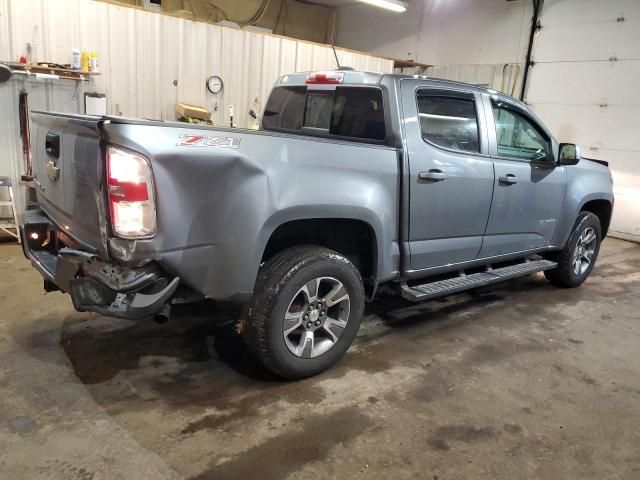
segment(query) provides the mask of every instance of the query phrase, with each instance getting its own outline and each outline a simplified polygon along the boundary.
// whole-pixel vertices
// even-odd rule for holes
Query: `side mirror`
[[[561,143],[559,146],[559,154],[558,165],[573,165],[577,164],[580,160],[580,149],[577,145],[568,143]]]

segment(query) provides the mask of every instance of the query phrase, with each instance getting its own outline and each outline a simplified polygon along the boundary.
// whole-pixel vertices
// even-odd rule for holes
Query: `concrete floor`
[[[188,308],[166,325],[128,322],[74,312],[68,297],[58,293],[43,295],[40,278],[14,245],[0,244],[0,479],[261,479],[434,479],[601,479],[640,479],[640,245],[607,239],[595,271],[582,288],[566,291],[549,286],[542,275],[416,307],[390,297],[371,305],[355,344],[337,368],[315,378],[293,383],[280,382],[251,362],[236,339],[212,327],[211,317],[223,318],[231,314]]]

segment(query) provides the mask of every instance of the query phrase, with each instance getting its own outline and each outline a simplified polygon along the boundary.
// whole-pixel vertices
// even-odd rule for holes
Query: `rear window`
[[[303,130],[310,133],[316,130],[319,134],[379,141],[386,139],[382,92],[379,88],[363,87],[337,87],[333,90],[308,90],[306,86],[290,86],[285,87],[276,87],[271,94],[266,106],[263,118],[263,128],[267,130]]]

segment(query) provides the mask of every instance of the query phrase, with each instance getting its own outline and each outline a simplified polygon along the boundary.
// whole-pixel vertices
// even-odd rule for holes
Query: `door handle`
[[[517,178],[515,175],[511,174],[507,174],[507,175],[499,177],[499,182],[502,184],[510,185],[512,184],[516,184],[517,182]]]
[[[434,182],[444,181],[447,177],[447,174],[437,169],[431,169],[431,170],[419,173],[419,179],[424,180],[430,180]]]

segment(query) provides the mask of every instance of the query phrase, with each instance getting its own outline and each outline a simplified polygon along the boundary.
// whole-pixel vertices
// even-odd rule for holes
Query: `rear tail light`
[[[339,84],[343,83],[344,76],[344,72],[331,71],[326,72],[313,72],[308,75],[305,82],[307,84]]]
[[[107,150],[107,185],[112,227],[116,236],[129,239],[149,238],[156,234],[156,214],[153,183],[150,165],[145,157],[133,152],[111,146]]]

